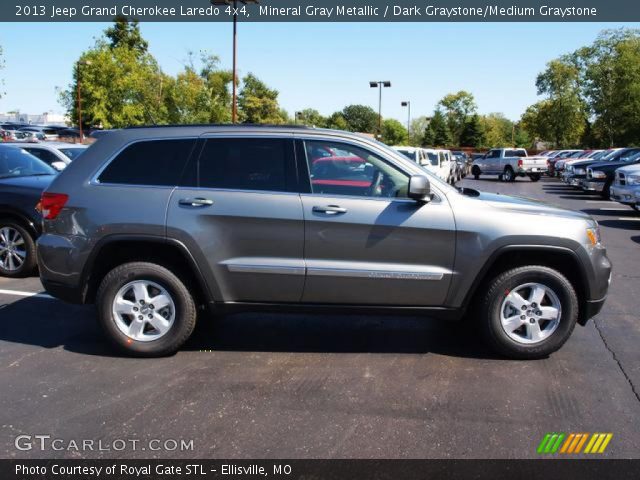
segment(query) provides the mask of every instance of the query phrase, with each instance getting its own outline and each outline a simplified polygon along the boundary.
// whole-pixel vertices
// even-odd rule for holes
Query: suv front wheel
[[[555,270],[544,266],[527,266],[517,268],[504,272],[492,280],[487,293],[481,303],[482,328],[489,345],[499,353],[511,358],[520,359],[532,359],[543,358],[556,351],[567,341],[573,331],[578,315],[578,300],[573,286],[562,274]]]
[[[197,313],[193,297],[182,281],[168,269],[157,264],[142,262],[133,262],[118,266],[107,274],[102,281],[97,293],[98,318],[103,329],[111,341],[119,348],[127,353],[135,356],[152,357],[168,355],[176,352],[189,337],[195,326]]]

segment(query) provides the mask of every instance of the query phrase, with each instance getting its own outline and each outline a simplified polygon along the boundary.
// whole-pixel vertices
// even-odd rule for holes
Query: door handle
[[[327,206],[314,206],[312,209],[313,212],[319,213],[323,213],[332,215],[343,214],[347,212],[347,209],[336,205],[329,205]]]
[[[184,206],[199,207],[203,207],[213,205],[213,200],[204,198],[185,198],[179,200],[179,204]]]

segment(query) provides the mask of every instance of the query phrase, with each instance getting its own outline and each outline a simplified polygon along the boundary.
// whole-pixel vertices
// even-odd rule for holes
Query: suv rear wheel
[[[10,219],[0,219],[0,275],[11,277],[22,277],[30,275],[35,269],[36,265],[36,252],[34,240],[26,229],[21,225]]]
[[[533,359],[545,357],[559,349],[567,340],[573,331],[578,315],[578,301],[577,296],[570,282],[559,271],[543,266],[525,266],[506,271],[493,279],[481,304],[482,325],[487,342],[497,352],[511,358],[520,359]]]
[[[134,356],[155,357],[175,353],[190,336],[195,326],[197,313],[193,297],[183,282],[169,270],[157,264],[142,262],[134,262],[121,265],[109,272],[101,282],[97,295],[98,318],[103,329],[111,341],[120,349]]]

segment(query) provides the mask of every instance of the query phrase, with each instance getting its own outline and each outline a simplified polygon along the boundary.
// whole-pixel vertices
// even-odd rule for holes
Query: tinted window
[[[500,151],[498,150],[491,150],[487,156],[487,158],[499,158],[500,156]]]
[[[293,167],[293,145],[291,141],[286,139],[252,138],[216,138],[207,140],[200,156],[198,164],[198,183],[200,187],[245,190],[274,191],[293,191],[295,187],[295,171]]]
[[[177,185],[182,173],[185,164],[193,148],[196,140],[161,140],[137,142],[125,148],[107,167],[99,177],[99,182],[104,183],[142,185],[173,186]]]
[[[346,144],[326,141],[305,141],[307,161],[310,175],[312,194],[346,195],[372,197],[406,197],[408,181],[408,176],[376,155],[364,149]],[[327,151],[330,155],[324,155]]]
[[[22,148],[32,155],[40,159],[46,163],[50,165],[54,162],[60,161],[56,156],[56,155],[51,152],[47,150],[34,148]]]
[[[437,154],[431,152],[427,152],[429,153],[427,154],[430,161],[431,165],[436,166],[440,165],[439,164],[439,162]]]
[[[505,153],[505,157],[525,157],[527,156],[525,151],[523,150],[506,150]]]
[[[72,160],[74,160],[82,154],[85,150],[86,149],[80,148],[61,148],[60,151],[65,155]]]

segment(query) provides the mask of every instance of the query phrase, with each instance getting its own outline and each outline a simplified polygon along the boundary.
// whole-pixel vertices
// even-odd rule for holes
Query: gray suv
[[[199,309],[217,312],[265,309],[305,309],[323,313],[365,311],[396,314],[409,313],[451,320],[465,319],[478,325],[492,348],[511,358],[541,358],[559,349],[568,338],[577,322],[583,325],[600,310],[607,294],[611,270],[596,222],[584,213],[565,210],[529,200],[451,187],[392,149],[361,135],[311,128],[243,126],[182,126],[123,129],[104,137],[55,179],[42,198],[43,234],[38,241],[38,261],[42,282],[49,294],[74,303],[97,303],[99,321],[110,340],[128,353],[144,357],[173,354],[192,335]]]

